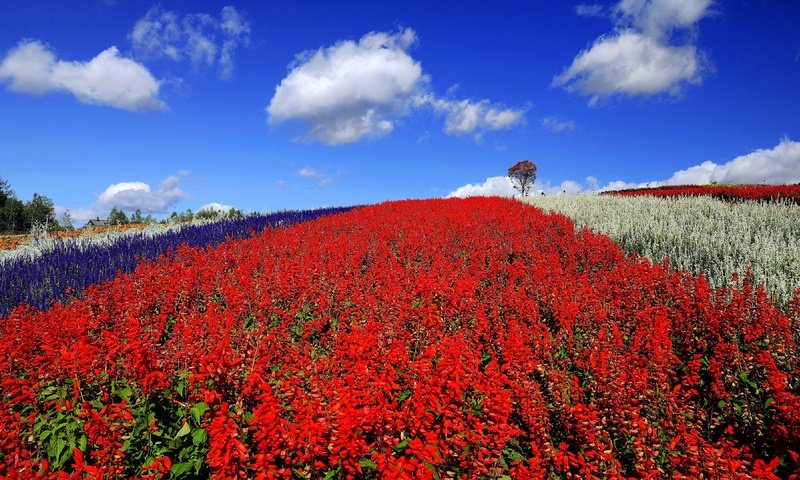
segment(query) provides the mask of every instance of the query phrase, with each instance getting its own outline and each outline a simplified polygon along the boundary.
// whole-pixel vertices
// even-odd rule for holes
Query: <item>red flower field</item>
[[[0,476],[10,478],[326,478],[797,478],[800,443],[800,296],[786,313],[772,306],[763,291],[742,280],[737,288],[714,290],[703,280],[628,255],[607,237],[573,229],[571,220],[508,199],[397,201],[354,210],[207,249],[182,249],[174,258],[141,265],[133,273],[88,289],[81,299],[41,312],[19,307],[0,324]]]
[[[604,194],[628,196],[639,196],[646,195],[660,197],[698,196],[708,196],[728,201],[754,200],[759,201],[784,201],[796,203],[800,203],[800,185],[675,185],[650,188],[642,188],[604,192]]]

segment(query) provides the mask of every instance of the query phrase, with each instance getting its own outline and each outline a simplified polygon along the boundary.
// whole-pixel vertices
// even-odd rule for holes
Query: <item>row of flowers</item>
[[[10,478],[121,478],[530,478],[797,478],[800,422],[800,297],[785,314],[774,307],[763,291],[744,279],[734,287],[713,290],[706,281],[627,254],[607,237],[574,228],[570,219],[502,198],[387,202],[203,249],[181,247],[174,253],[86,290],[81,299],[43,311],[19,307],[0,325],[0,475]]]
[[[289,211],[224,220],[208,223],[186,225],[166,230],[131,232],[98,241],[79,238],[61,238],[49,239],[25,250],[24,254],[0,259],[0,317],[8,315],[15,306],[25,303],[45,310],[55,301],[63,301],[75,292],[80,292],[88,286],[114,277],[119,272],[131,272],[142,259],[153,260],[183,244],[195,247],[200,247],[218,244],[228,238],[243,238],[269,227],[288,225],[347,210],[347,208],[326,208],[306,211]]]
[[[633,196],[647,195],[661,197],[698,196],[708,196],[723,200],[730,201],[752,200],[757,201],[776,201],[800,203],[800,184],[788,185],[683,185],[663,186],[651,188],[641,188],[604,192],[604,194],[614,195]]]

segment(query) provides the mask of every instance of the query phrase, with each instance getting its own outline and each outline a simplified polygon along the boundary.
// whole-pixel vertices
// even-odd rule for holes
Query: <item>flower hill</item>
[[[68,476],[214,478],[489,478],[642,477],[769,478],[796,470],[800,425],[797,298],[789,317],[773,307],[762,291],[749,285],[716,291],[704,280],[629,256],[606,236],[575,230],[570,219],[510,200],[480,198],[385,203],[221,243],[212,249],[186,248],[84,291],[83,298],[43,312],[18,308],[0,324],[0,477],[21,478]]]

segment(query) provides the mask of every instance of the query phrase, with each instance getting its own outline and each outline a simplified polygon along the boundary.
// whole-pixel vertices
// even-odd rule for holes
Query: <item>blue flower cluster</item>
[[[51,247],[34,257],[24,256],[13,257],[0,262],[0,317],[8,316],[14,307],[24,303],[45,310],[55,301],[64,301],[73,292],[80,292],[90,285],[114,278],[120,271],[127,273],[133,272],[140,260],[156,260],[159,256],[172,254],[180,246],[199,247],[214,246],[230,238],[244,238],[270,227],[286,226],[345,211],[353,207],[337,207],[302,211],[288,211],[263,215],[253,215],[242,218],[223,220],[211,223],[189,225],[154,235],[142,232],[123,235],[108,243],[80,242],[73,239],[56,239]]]

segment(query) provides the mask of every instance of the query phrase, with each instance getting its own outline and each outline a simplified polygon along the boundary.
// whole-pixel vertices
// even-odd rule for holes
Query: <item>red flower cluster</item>
[[[574,230],[570,219],[506,199],[399,201],[368,207],[205,249],[181,249],[173,258],[149,263],[85,292],[83,299],[42,312],[18,307],[0,326],[0,476],[10,478],[138,477],[143,478],[500,478],[797,478],[800,423],[799,297],[788,314],[773,308],[763,291],[742,280],[735,289],[712,290],[706,281],[630,256],[605,236]]]
[[[793,185],[729,185],[725,186],[703,185],[690,185],[668,186],[622,190],[605,192],[605,194],[627,196],[639,196],[646,195],[660,197],[698,196],[708,196],[727,201],[753,200],[758,201],[787,201],[800,204],[800,184]]]

